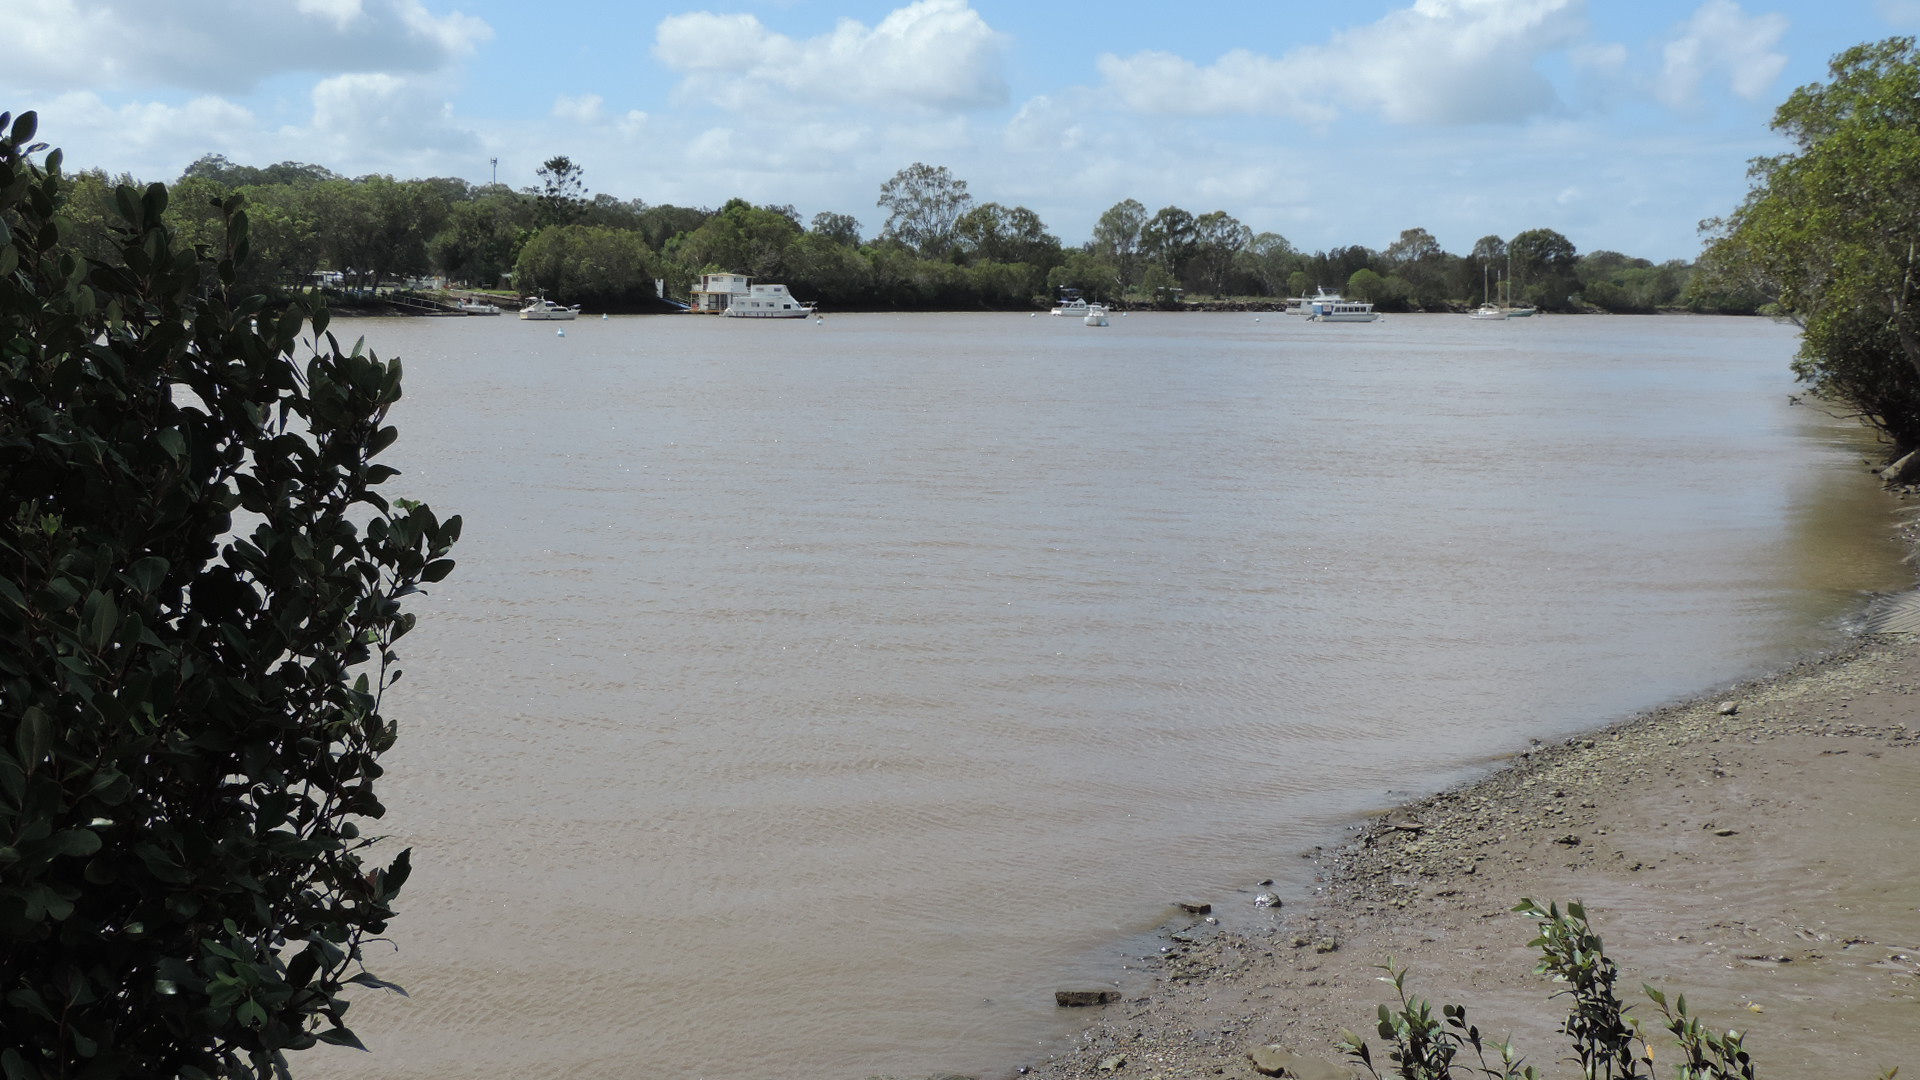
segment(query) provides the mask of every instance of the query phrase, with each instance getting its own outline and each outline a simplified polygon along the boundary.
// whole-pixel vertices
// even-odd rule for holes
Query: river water
[[[422,599],[388,708],[403,730],[385,782],[391,850],[411,844],[416,871],[374,970],[409,987],[410,999],[362,994],[350,1017],[373,1054],[329,1049],[299,1056],[308,1078],[625,1077],[834,1080],[949,1070],[996,1077],[1070,1036],[1084,1016],[1052,1005],[1055,986],[1127,979],[1175,899],[1206,899],[1241,921],[1262,878],[1291,901],[1314,888],[1302,850],[1337,841],[1354,816],[1467,778],[1520,748],[1758,672],[1834,642],[1866,593],[1907,584],[1857,429],[1790,401],[1792,329],[1755,319],[1566,317],[1490,323],[1434,315],[1325,326],[1285,316],[1133,314],[1095,330],[1075,320],[1002,314],[836,315],[816,324],[647,316],[548,325],[503,319],[340,321],[407,368],[394,489],[467,519],[456,574]]]

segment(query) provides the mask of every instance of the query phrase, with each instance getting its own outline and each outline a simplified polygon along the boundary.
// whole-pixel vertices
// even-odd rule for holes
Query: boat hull
[[[577,319],[579,312],[571,311],[523,311],[519,313],[519,319],[527,321],[571,321]]]
[[[731,307],[720,313],[726,318],[749,319],[804,319],[810,317],[814,312],[810,309],[739,310]]]

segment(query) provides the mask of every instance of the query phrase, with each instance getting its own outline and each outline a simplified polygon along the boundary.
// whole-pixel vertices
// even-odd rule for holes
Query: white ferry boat
[[[1371,303],[1344,299],[1339,295],[1322,290],[1307,302],[1307,321],[1336,322],[1371,322],[1380,318]]]
[[[520,320],[537,321],[569,321],[577,318],[580,310],[580,305],[564,306],[541,297],[525,305],[519,313]]]

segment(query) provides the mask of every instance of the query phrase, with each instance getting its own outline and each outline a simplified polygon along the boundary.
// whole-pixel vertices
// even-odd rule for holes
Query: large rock
[[[1887,466],[1880,473],[1882,480],[1888,484],[1904,484],[1920,481],[1920,450],[1906,455]]]
[[[1120,990],[1110,988],[1066,988],[1055,990],[1056,1002],[1058,1006],[1078,1007],[1108,1004],[1118,1002],[1121,998]]]
[[[1285,1077],[1295,1080],[1353,1080],[1351,1071],[1339,1065],[1293,1053],[1278,1044],[1267,1044],[1251,1048],[1247,1054],[1255,1070],[1266,1076]]]

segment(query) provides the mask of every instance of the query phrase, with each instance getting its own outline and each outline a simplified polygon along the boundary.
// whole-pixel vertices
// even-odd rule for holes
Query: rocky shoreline
[[[1408,804],[1370,823],[1338,851],[1303,853],[1319,859],[1317,895],[1289,902],[1265,921],[1184,917],[1169,925],[1146,987],[1103,1009],[1073,1049],[1006,1073],[1047,1078],[1337,1077],[1363,1075],[1343,1058],[1338,1041],[1343,1027],[1371,1035],[1376,1005],[1392,997],[1380,965],[1408,968],[1410,991],[1435,1002],[1461,1003],[1490,1036],[1512,1035],[1517,1048],[1550,1075],[1569,1073],[1552,984],[1532,973],[1531,924],[1509,910],[1522,898],[1584,901],[1629,987],[1645,982],[1685,994],[1714,1027],[1743,1029],[1762,1075],[1874,1079],[1893,1066],[1920,1067],[1920,699],[1920,645],[1912,633],[1868,636],[1843,652],[1706,699],[1669,706],[1603,731],[1532,749],[1481,781]]]
[[[1920,634],[1866,635],[1844,651],[1702,699],[1661,708],[1610,728],[1531,749],[1481,780],[1409,803],[1357,827],[1353,839],[1334,850],[1303,852],[1318,870],[1312,896],[1283,897],[1250,888],[1229,898],[1181,898],[1143,975],[1089,1015],[1089,1026],[1073,1047],[998,1074],[1058,1080],[1291,1076],[1311,1080],[1364,1077],[1340,1050],[1343,1028],[1366,1034],[1386,1065],[1373,1025],[1376,1006],[1391,999],[1383,965],[1407,969],[1409,992],[1439,1004],[1460,1003],[1491,1038],[1505,1038],[1548,1076],[1573,1075],[1551,982],[1533,973],[1532,924],[1510,909],[1523,898],[1584,901],[1628,989],[1647,983],[1689,996],[1692,1009],[1716,1029],[1740,1028],[1762,1076],[1875,1080],[1893,1068],[1920,1069]]]

